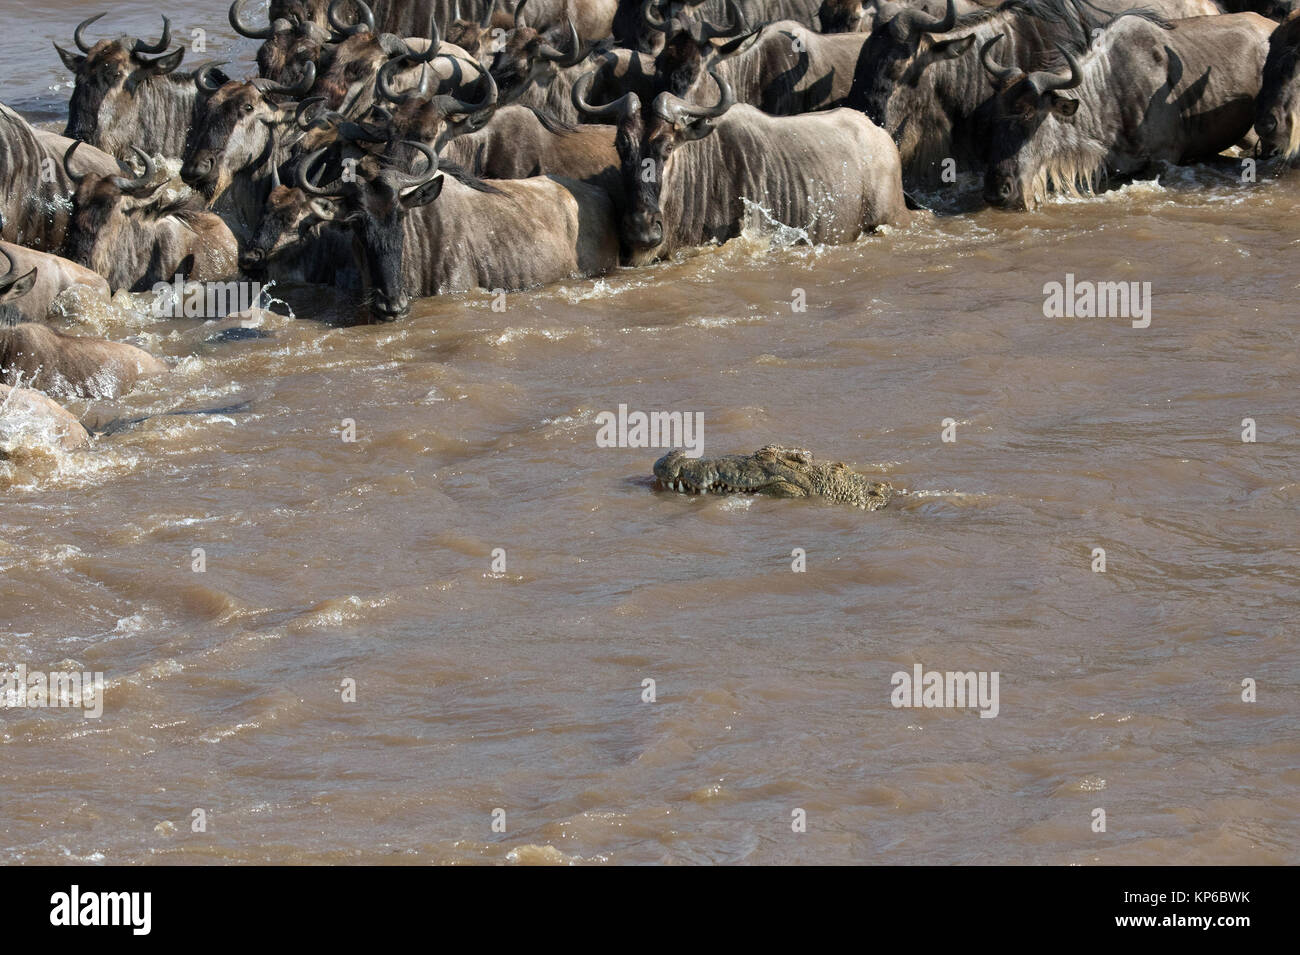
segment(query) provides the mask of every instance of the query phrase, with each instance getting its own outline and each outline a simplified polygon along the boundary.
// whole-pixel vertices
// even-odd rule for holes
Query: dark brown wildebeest
[[[335,44],[343,39],[329,28],[325,19],[327,3],[319,3],[319,23],[312,11],[301,5],[293,11],[284,11],[281,16],[271,16],[267,27],[256,26],[248,19],[244,8],[251,0],[234,0],[227,16],[233,29],[247,38],[264,40],[256,55],[260,77],[284,83],[302,75],[307,63],[314,63],[318,75],[327,67]]]
[[[1281,156],[1289,161],[1300,155],[1300,12],[1292,14],[1273,31],[1269,38],[1268,51],[1262,73],[1262,85],[1257,99],[1254,126],[1260,142],[1260,155],[1267,157]]]
[[[76,172],[72,167],[73,155],[82,144],[74,142],[62,160],[66,174],[76,183],[67,248],[68,258],[105,276],[113,290],[147,291],[160,282],[170,282],[177,274],[194,281],[213,281],[237,274],[237,243],[230,229],[218,215],[205,211],[198,197],[151,200],[166,180],[157,180],[155,166],[145,153],[136,151],[144,166],[144,174],[107,176]]]
[[[423,155],[425,168],[414,174],[399,171],[375,156],[360,162],[354,182],[338,180],[322,188],[310,180],[314,157],[310,157],[299,167],[301,187],[311,195],[311,211],[318,218],[351,226],[363,278],[370,292],[372,312],[382,318],[395,318],[408,311],[410,297],[476,289],[515,290],[569,278],[602,274],[618,266],[618,245],[611,200],[603,190],[583,183],[547,176],[487,183],[439,173],[437,155],[424,143],[407,144]]]
[[[80,55],[54,45],[65,66],[75,74],[74,88],[69,105],[69,118],[63,135],[86,142],[120,158],[127,158],[129,147],[136,146],[152,154],[179,158],[198,106],[199,93],[193,82],[193,74],[176,72],[185,52],[183,47],[152,59],[147,54],[162,53],[170,43],[170,24],[165,16],[162,36],[155,44],[127,37],[88,44],[83,31],[105,14],[99,14],[81,22],[73,33]]]
[[[0,241],[0,265],[7,266],[7,271],[0,275],[0,298],[17,311],[24,321],[40,322],[46,318],[55,299],[70,288],[83,287],[92,298],[107,300],[110,293],[108,281],[92,270],[62,257],[29,249],[16,244]],[[17,293],[10,297],[6,295],[16,289]]]
[[[198,70],[194,81],[208,93],[183,157],[181,179],[204,196],[210,208],[230,214],[235,227],[244,235],[255,229],[278,168],[289,159],[302,133],[295,120],[298,103],[286,97],[300,98],[310,90],[315,78],[314,66],[310,62],[296,85],[288,86],[264,78],[243,82],[229,81],[212,68]]]
[[[1053,191],[1091,190],[1107,176],[1135,174],[1157,162],[1183,163],[1209,158],[1239,142],[1250,130],[1273,22],[1251,13],[1163,21],[1143,10],[1114,19],[1080,58],[1062,50],[1068,68],[1061,72],[1029,72],[1001,66],[993,58],[1002,42],[995,37],[985,42],[980,55],[1000,90],[992,105],[992,135],[989,141],[985,195],[991,203],[1014,208],[1033,208]]]
[[[666,92],[658,95],[645,115],[634,93],[602,108],[584,102],[587,77],[574,88],[574,99],[584,112],[615,117],[623,186],[620,234],[630,262],[637,264],[670,254],[679,248],[726,241],[740,233],[750,207],[759,207],[770,222],[804,231],[808,243],[847,243],[883,224],[907,220],[898,152],[890,137],[857,111],[842,109],[791,117],[771,117],[747,105],[736,105],[728,83],[714,71],[720,100],[709,106],[688,103]]]

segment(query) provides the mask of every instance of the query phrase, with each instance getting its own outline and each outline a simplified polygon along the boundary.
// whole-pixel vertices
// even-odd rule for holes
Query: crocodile
[[[815,464],[812,453],[807,450],[769,445],[751,454],[692,459],[681,449],[675,449],[659,459],[654,466],[657,489],[689,494],[764,494],[785,498],[821,497],[833,502],[850,504],[866,510],[876,510],[886,506],[895,491],[891,484],[875,481],[840,462]]]

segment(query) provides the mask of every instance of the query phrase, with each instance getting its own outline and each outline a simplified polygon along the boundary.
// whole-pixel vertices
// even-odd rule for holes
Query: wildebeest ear
[[[17,299],[28,293],[34,286],[37,276],[37,268],[33,268],[26,274],[10,282],[0,279],[0,300]]]
[[[692,141],[702,139],[714,130],[715,126],[711,118],[699,117],[685,123],[681,128],[681,132],[683,141]]]
[[[1062,118],[1070,118],[1074,116],[1078,109],[1079,105],[1079,100],[1061,95],[1057,93],[1053,93],[1051,107],[1054,114]]]
[[[73,72],[77,72],[81,64],[85,62],[86,58],[84,55],[74,54],[62,48],[56,44],[53,44],[66,68]]]
[[[952,59],[964,55],[972,46],[976,38],[973,34],[955,39],[936,42],[930,47],[931,59],[938,60]]]
[[[425,205],[435,200],[442,191],[444,176],[439,174],[436,178],[401,196],[400,201],[405,208],[409,209]]]
[[[172,53],[154,60],[146,62],[145,66],[148,71],[157,75],[161,75],[172,72],[179,66],[185,55],[185,47],[180,47]]]

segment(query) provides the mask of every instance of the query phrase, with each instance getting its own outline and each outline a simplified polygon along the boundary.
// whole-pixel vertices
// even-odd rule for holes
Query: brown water
[[[101,720],[70,710],[0,710],[0,861],[455,862],[1278,863],[1299,861],[1296,624],[1299,607],[1296,298],[1300,175],[1247,185],[1205,169],[1083,201],[1054,201],[1038,213],[950,216],[843,248],[778,247],[757,234],[677,263],[511,296],[497,313],[486,295],[428,300],[397,325],[343,328],[318,320],[350,310],[285,289],[299,318],[269,321],[269,339],[213,346],[199,323],[115,312],[82,328],[138,341],[174,362],[175,371],[115,404],[68,401],[71,411],[107,418],[249,402],[242,412],[153,418],[64,457],[31,450],[0,466],[0,667],[101,670],[109,683]],[[703,412],[706,454],[746,451],[776,440],[881,473],[911,492],[880,513],[806,502],[654,494],[648,476],[659,450],[597,448],[595,415],[618,407]],[[1000,713],[891,707],[891,675],[918,662],[928,669],[999,671]],[[1152,283],[1151,327],[1116,319],[1044,319],[1043,286],[1066,276]],[[68,93],[49,45],[0,35],[6,101],[51,119]],[[68,43],[72,24],[96,4],[60,0],[29,13],[38,35]],[[155,7],[132,2],[121,22],[149,30]],[[1258,703],[1241,702],[1242,680],[1258,681]],[[791,832],[792,809],[807,810],[807,833]],[[1094,546],[1107,550],[1106,573],[1090,571]],[[792,549],[806,550],[807,573],[791,572]],[[193,809],[208,811],[207,832],[191,832]],[[1107,832],[1091,831],[1093,809],[1106,809]],[[790,310],[794,288],[806,290],[807,312]],[[195,547],[206,549],[206,573],[190,569]],[[506,550],[506,572],[492,572],[492,549]],[[1257,442],[1241,441],[1245,417],[1256,420]],[[657,702],[641,702],[645,678],[656,680]],[[343,680],[356,680],[357,702],[341,701]],[[341,441],[342,419],[355,420],[357,441]],[[944,418],[956,421],[956,442],[941,442]],[[493,809],[506,810],[506,833],[492,831]]]

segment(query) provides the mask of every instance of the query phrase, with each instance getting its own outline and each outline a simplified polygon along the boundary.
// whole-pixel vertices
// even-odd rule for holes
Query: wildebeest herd
[[[232,30],[259,41],[256,78],[234,79],[219,62],[186,63],[165,16],[158,38],[95,37],[105,13],[82,22],[56,51],[75,80],[63,136],[37,129],[0,104],[0,296],[0,381],[74,393],[111,394],[160,365],[138,349],[39,329],[56,297],[71,286],[143,292],[181,276],[192,282],[268,281],[318,283],[360,292],[371,317],[394,320],[408,311],[412,297],[472,290],[515,290],[636,265],[740,234],[750,203],[814,243],[841,243],[921,214],[924,196],[978,182],[988,204],[1030,210],[1052,193],[1097,189],[1157,165],[1235,156],[1290,161],[1300,152],[1300,18],[1281,0],[1150,0],[1132,10],[1128,0],[702,0],[373,0],[272,0],[264,17],[244,0],[228,10]]]

